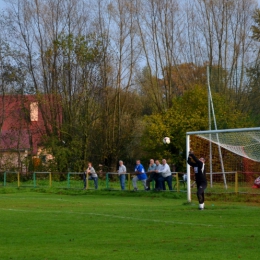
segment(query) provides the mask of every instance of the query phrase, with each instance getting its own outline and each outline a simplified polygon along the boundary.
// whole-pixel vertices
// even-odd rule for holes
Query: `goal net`
[[[233,192],[260,193],[260,187],[258,190],[254,184],[254,180],[260,176],[260,128],[242,128],[240,129],[212,130],[210,131],[190,132],[186,132],[186,142],[187,156],[190,149],[192,149],[198,158],[203,157],[206,159],[206,168],[208,183],[207,192]],[[191,189],[189,183],[193,181],[193,172],[187,163],[187,172],[189,181],[188,186],[188,200],[191,201]]]

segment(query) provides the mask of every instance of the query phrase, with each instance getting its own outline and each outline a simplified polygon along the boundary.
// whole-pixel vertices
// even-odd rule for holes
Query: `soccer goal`
[[[259,193],[260,191],[253,190],[252,186],[256,177],[260,176],[260,128],[243,128],[237,129],[215,130],[192,132],[186,132],[186,158],[191,148],[197,157],[204,157],[206,160],[206,167],[208,183],[207,192],[232,192]],[[187,197],[188,201],[191,201],[191,182],[194,174],[187,163]]]

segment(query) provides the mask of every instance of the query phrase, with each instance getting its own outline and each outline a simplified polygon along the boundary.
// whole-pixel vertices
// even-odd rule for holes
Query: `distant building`
[[[44,95],[40,96],[32,95],[6,95],[4,96],[0,96],[0,170],[7,170],[18,169],[22,171],[27,171],[28,163],[28,158],[29,154],[31,158],[39,158],[40,154],[43,154],[50,159],[53,157],[45,151],[42,145],[42,137],[53,131],[53,124],[60,125],[62,120],[61,113],[61,106],[57,105],[59,102],[52,96]]]

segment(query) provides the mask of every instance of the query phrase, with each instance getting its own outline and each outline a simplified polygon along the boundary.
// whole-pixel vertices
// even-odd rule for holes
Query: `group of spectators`
[[[159,191],[162,190],[166,190],[165,182],[167,183],[169,190],[172,190],[172,174],[170,168],[165,159],[162,160],[161,164],[159,160],[150,159],[149,166],[146,172],[144,167],[141,163],[140,160],[136,160],[135,172],[134,172],[136,176],[132,179],[133,188],[134,192],[138,190],[137,184],[139,181],[142,183],[144,190],[149,191],[151,182],[155,180],[155,189]],[[84,185],[84,189],[86,189],[86,177],[89,173],[89,180],[94,180],[95,189],[98,189],[98,176],[93,167],[91,163],[88,163],[88,167],[83,176]],[[119,162],[119,167],[117,172],[119,177],[121,189],[125,191],[125,185],[127,170],[121,159]]]
[[[139,159],[136,162],[135,173],[136,175],[132,180],[134,191],[137,191],[138,187],[137,186],[137,181],[141,181],[145,190],[150,190],[150,183],[155,180],[155,189],[158,190],[166,190],[165,182],[167,182],[169,190],[172,190],[172,174],[170,168],[165,159],[163,159],[161,165],[159,160],[154,161],[154,159],[150,159],[150,163],[147,172],[145,172],[145,170]],[[147,175],[149,176],[147,179]]]

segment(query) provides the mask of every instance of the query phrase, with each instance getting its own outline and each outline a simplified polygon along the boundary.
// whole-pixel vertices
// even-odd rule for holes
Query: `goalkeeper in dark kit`
[[[195,174],[195,179],[197,187],[197,195],[199,203],[199,209],[202,210],[204,209],[204,192],[207,186],[206,172],[205,167],[205,160],[202,156],[199,160],[194,154],[192,150],[191,152],[190,150],[188,159],[187,161],[190,166],[192,166]]]

